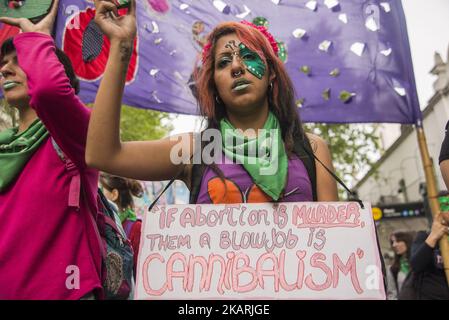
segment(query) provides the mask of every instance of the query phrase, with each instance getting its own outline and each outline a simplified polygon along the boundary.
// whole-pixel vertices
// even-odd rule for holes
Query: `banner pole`
[[[432,216],[434,220],[436,216],[440,211],[440,206],[438,200],[438,190],[435,176],[434,171],[433,163],[430,157],[425,135],[424,131],[422,126],[417,125],[416,128],[419,148],[423,165],[425,176],[427,188],[427,194]],[[445,270],[446,280],[449,286],[449,240],[447,236],[444,236],[440,239],[439,244],[440,250],[443,258],[444,270]]]

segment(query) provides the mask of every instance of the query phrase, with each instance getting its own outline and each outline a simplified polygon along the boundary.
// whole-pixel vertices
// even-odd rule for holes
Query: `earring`
[[[217,103],[219,105],[223,104],[222,103],[217,94],[215,97],[216,104]]]
[[[273,83],[272,81],[269,85],[269,90],[272,91],[273,89]]]

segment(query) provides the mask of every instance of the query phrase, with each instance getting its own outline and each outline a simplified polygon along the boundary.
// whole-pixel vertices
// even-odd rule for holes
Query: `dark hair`
[[[394,231],[390,236],[390,245],[392,245],[392,240],[391,240],[393,236],[396,238],[396,242],[402,241],[405,242],[407,249],[405,256],[408,261],[410,260],[411,248],[413,240],[413,235],[411,232],[403,231]],[[399,272],[400,266],[400,260],[402,256],[395,253],[394,256],[394,260],[392,265],[391,266],[391,270],[395,280],[397,279],[397,276]]]
[[[78,79],[76,75],[71,62],[68,56],[59,48],[55,47],[55,53],[58,59],[63,66],[66,74],[70,82],[71,86],[75,91],[75,94],[78,94],[80,90],[80,84]],[[0,50],[0,56],[2,57],[12,52],[16,51],[13,41],[13,37],[12,37],[5,40],[2,44]]]
[[[133,208],[134,204],[132,196],[141,197],[143,194],[143,189],[139,182],[135,180],[112,175],[102,172],[99,179],[102,186],[111,192],[115,189],[119,192],[117,203],[122,210],[129,208]]]

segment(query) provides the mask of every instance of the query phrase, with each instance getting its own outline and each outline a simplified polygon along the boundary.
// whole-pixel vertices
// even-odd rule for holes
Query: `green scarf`
[[[48,131],[40,120],[36,119],[25,131],[18,133],[18,129],[17,127],[6,130],[0,133],[0,192],[2,192],[15,180],[31,157],[48,135]]]
[[[270,111],[264,127],[264,131],[255,138],[248,138],[238,133],[233,125],[226,119],[222,119],[220,123],[220,128],[222,136],[222,142],[225,155],[237,163],[242,164],[253,180],[264,192],[276,201],[280,198],[281,193],[285,186],[287,175],[288,161],[282,138],[279,121]]]
[[[400,259],[400,271],[407,275],[410,271],[410,266],[408,260],[403,255]]]
[[[119,214],[120,219],[122,223],[126,220],[135,221],[137,220],[137,217],[135,213],[131,208],[127,208],[127,209],[120,213]]]

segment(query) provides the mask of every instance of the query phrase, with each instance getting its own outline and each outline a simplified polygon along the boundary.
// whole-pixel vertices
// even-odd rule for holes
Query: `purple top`
[[[26,72],[30,99],[30,104],[64,153],[72,160],[80,174],[81,182],[85,194],[80,199],[79,210],[68,206],[69,192],[71,178],[53,146],[50,138],[45,139],[25,166],[20,174],[5,192],[0,193],[0,299],[78,299],[90,292],[101,287],[100,275],[101,255],[99,244],[91,221],[89,208],[96,208],[98,171],[87,168],[84,160],[86,139],[90,112],[82,103],[75,94],[61,64],[56,57],[54,41],[51,37],[40,33],[27,32],[15,36],[14,41],[20,67]]]
[[[224,174],[227,189],[226,193],[223,183],[213,170],[209,167],[205,169],[202,179],[199,193],[197,203],[202,204],[245,203],[256,203],[271,202],[274,200],[264,193],[253,181],[242,165],[233,163],[225,163],[216,165]],[[302,161],[295,155],[288,161],[287,180],[287,184],[278,202],[298,202],[313,201],[312,185],[306,169]]]

